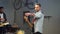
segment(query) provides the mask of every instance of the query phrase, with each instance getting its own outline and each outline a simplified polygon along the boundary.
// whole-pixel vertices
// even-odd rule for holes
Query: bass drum
[[[25,31],[23,30],[19,30],[15,33],[18,34],[25,34]]]

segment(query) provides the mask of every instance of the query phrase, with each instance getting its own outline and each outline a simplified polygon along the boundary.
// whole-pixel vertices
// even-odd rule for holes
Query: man
[[[6,22],[6,20],[7,22],[6,15],[3,11],[4,8],[2,7],[0,7],[0,22]]]
[[[39,3],[35,4],[35,9],[36,13],[33,13],[32,16],[34,16],[33,25],[34,23],[34,34],[42,34],[43,32],[43,24],[44,16],[41,11],[41,4],[37,4]]]
[[[26,23],[28,24],[30,28],[32,28],[32,24],[30,22],[30,18],[29,14],[30,16],[30,11],[25,11],[24,14],[24,22],[28,22]]]
[[[24,22],[23,26],[24,24],[23,28],[25,32],[25,34],[31,34],[31,31],[32,25],[30,21],[30,11],[26,11],[23,13],[23,18]],[[27,29],[28,29],[28,30],[27,31]]]
[[[1,25],[7,21],[5,13],[3,11],[4,8],[2,7],[0,7],[0,34],[5,34],[6,30],[5,32],[5,26]]]

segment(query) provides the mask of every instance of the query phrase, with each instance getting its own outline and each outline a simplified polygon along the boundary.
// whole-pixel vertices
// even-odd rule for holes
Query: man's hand
[[[0,20],[4,20],[2,21],[6,20],[4,18],[0,18]]]
[[[33,14],[32,12],[31,16],[35,16],[34,12]]]
[[[28,17],[24,16],[24,19],[31,29],[33,26],[28,19]]]

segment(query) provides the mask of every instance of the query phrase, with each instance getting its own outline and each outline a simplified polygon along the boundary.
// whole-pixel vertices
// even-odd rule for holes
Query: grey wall
[[[44,28],[43,32],[45,32],[42,34],[60,34],[60,14],[59,16],[60,12],[60,0],[38,0],[39,4],[40,2],[42,6],[42,11],[43,11],[45,15],[49,16],[53,16],[48,20],[49,19],[45,18],[44,23],[43,30]],[[7,16],[7,18],[10,23],[10,24],[14,24],[14,14],[15,8],[14,10],[13,4],[14,0],[0,0],[0,6],[3,6],[5,8],[5,12]],[[34,11],[29,9],[28,8],[23,6],[21,9],[17,10],[16,11],[16,17],[15,15],[16,19],[15,17],[15,23],[19,25],[20,28],[22,26],[23,22],[23,11],[28,10],[30,10],[32,12]],[[21,28],[21,29],[22,29],[23,28]]]
[[[60,26],[59,28],[60,24],[60,20],[59,22],[60,18],[60,17],[59,13],[60,15],[60,9],[59,11],[60,7],[58,6],[60,6],[59,1],[60,3],[60,0],[49,0],[45,1],[41,1],[41,3],[43,7],[44,14],[46,15],[53,16],[48,20],[49,19],[45,19],[44,26],[44,34],[60,34],[59,31],[60,33]],[[45,3],[46,3],[46,4],[45,5]]]
[[[14,17],[14,12],[13,7],[10,1],[11,0],[0,0],[0,6],[3,6],[4,7],[4,11],[6,14],[7,18],[10,23],[13,23]]]

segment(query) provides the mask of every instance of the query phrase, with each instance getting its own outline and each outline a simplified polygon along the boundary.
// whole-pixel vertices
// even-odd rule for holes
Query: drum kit
[[[15,33],[18,34],[25,34],[24,30],[19,30]]]
[[[15,34],[25,34],[24,30],[21,30],[18,27],[15,27],[17,25],[13,26],[12,27],[7,29],[7,31],[11,33],[11,31],[14,31],[14,32],[12,32],[12,33],[15,33]],[[7,25],[9,25],[9,22],[6,22],[6,23],[0,23],[0,27],[3,27]],[[10,31],[10,30],[12,30]]]

